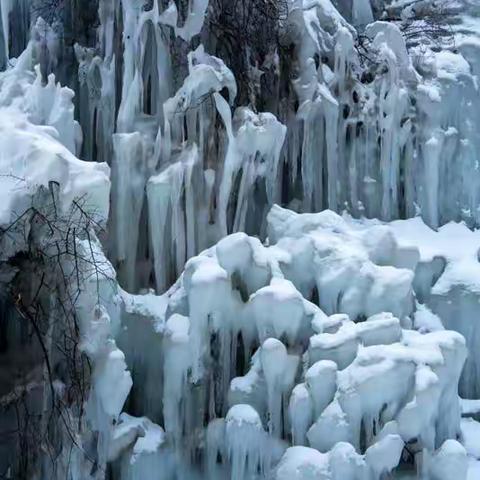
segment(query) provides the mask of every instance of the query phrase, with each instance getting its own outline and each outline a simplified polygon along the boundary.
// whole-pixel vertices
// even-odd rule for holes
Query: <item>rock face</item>
[[[457,393],[473,401],[480,396],[477,314],[480,298],[478,263],[480,112],[477,78],[480,73],[480,7],[475,0],[264,0],[2,0],[0,7],[0,275],[1,288],[0,371],[0,431],[15,432],[0,448],[0,472],[8,478],[126,479],[339,480],[378,480],[406,473],[430,480],[460,478],[479,469],[472,434],[478,430],[474,419],[461,420],[461,414],[475,415],[474,401],[463,405]]]

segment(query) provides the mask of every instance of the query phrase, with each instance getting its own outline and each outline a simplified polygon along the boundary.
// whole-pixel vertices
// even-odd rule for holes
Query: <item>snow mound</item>
[[[28,48],[14,67],[0,74],[0,184],[0,225],[8,225],[31,206],[31,200],[40,186],[47,187],[53,182],[59,185],[59,199],[61,208],[67,211],[74,200],[82,201],[83,207],[98,221],[104,222],[108,218],[110,189],[109,168],[106,164],[90,163],[79,160],[75,155],[78,138],[78,126],[73,117],[73,92],[56,84],[53,76],[49,76],[47,84],[43,84],[39,69],[34,75],[30,69],[30,53]]]
[[[480,391],[480,379],[478,367],[480,363],[476,341],[478,333],[477,323],[472,320],[476,315],[480,298],[480,264],[479,260],[480,244],[480,231],[471,229],[463,222],[450,222],[435,230],[428,226],[420,217],[404,220],[399,220],[383,225],[374,220],[354,220],[345,216],[346,221],[362,235],[370,237],[372,228],[387,229],[401,250],[415,252],[410,263],[404,265],[414,273],[413,286],[418,303],[413,319],[414,325],[426,331],[433,331],[445,328],[455,330],[465,336],[469,353],[460,384],[460,394],[466,398],[478,398]]]

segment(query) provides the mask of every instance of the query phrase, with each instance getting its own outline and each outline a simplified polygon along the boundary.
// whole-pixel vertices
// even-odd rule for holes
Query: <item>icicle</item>
[[[164,341],[165,358],[164,363],[164,395],[163,399],[165,428],[167,432],[171,434],[174,440],[176,447],[180,448],[180,441],[183,435],[184,429],[186,422],[184,409],[186,408],[184,399],[187,392],[187,374],[191,364],[190,343],[189,336],[190,322],[188,318],[174,313],[167,321],[166,326]]]
[[[144,200],[146,182],[151,168],[148,164],[150,153],[145,145],[140,132],[125,134],[115,134],[113,138],[114,156],[112,167],[112,173],[114,184],[113,218],[116,231],[116,259],[124,264],[123,271],[127,288],[134,289],[136,284],[136,263],[140,218]]]
[[[207,428],[206,436],[207,456],[207,467],[209,478],[213,478],[217,471],[217,460],[219,456],[223,459],[226,459],[228,454],[225,443],[225,420],[221,418],[219,419],[215,419],[210,422]]]
[[[332,401],[337,388],[337,365],[335,362],[327,360],[323,360],[313,364],[307,371],[305,374],[305,382],[312,398],[313,408],[313,418],[318,418],[331,401]]]
[[[270,338],[263,342],[260,352],[261,364],[267,387],[268,399],[268,432],[275,437],[281,437],[284,423],[282,413],[284,404],[285,400],[285,394],[289,392],[292,387],[298,365],[298,357],[288,355],[286,348],[278,339]]]
[[[147,186],[147,193],[149,204],[149,221],[151,233],[151,242],[154,255],[156,282],[158,292],[163,292],[168,285],[168,278],[171,273],[178,275],[182,270],[186,260],[196,253],[198,232],[202,228],[194,212],[202,207],[197,201],[202,199],[198,191],[204,184],[198,178],[200,160],[197,146],[193,144],[175,158],[175,162],[159,173],[149,179]],[[169,266],[173,262],[175,267],[172,273]],[[172,248],[167,248],[170,241]],[[171,225],[166,224],[169,218]]]
[[[227,414],[226,418],[225,441],[229,459],[231,463],[231,480],[243,480],[265,469],[265,457],[268,453],[265,442],[265,433],[258,413],[249,405],[243,405],[239,404],[232,407]]]
[[[277,177],[281,151],[286,133],[286,128],[276,120],[273,115],[266,113],[255,114],[247,108],[238,108],[233,119],[228,105],[221,95],[214,94],[216,107],[224,123],[228,140],[228,146],[223,167],[223,174],[218,194],[217,207],[217,220],[222,237],[228,233],[227,207],[230,199],[235,178],[239,171],[243,169],[235,212],[233,220],[233,232],[244,227],[250,196],[250,191],[256,179],[262,177],[266,179],[267,196],[268,202],[273,202],[275,195]],[[233,124],[237,126],[233,132]]]
[[[289,406],[289,413],[293,446],[294,445],[306,445],[306,435],[307,431],[311,425],[313,418],[313,404],[311,396],[304,383],[296,385],[291,394]]]
[[[188,9],[185,21],[182,27],[178,27],[178,12],[176,4],[174,0],[170,0],[169,4],[159,18],[159,21],[163,24],[173,27],[176,35],[188,42],[195,36],[201,32],[208,6],[208,0],[193,0],[188,3]]]
[[[323,101],[325,115],[326,135],[327,168],[328,176],[328,191],[327,195],[329,208],[335,210],[338,208],[337,188],[338,188],[338,159],[337,140],[338,132],[337,128],[338,122],[338,103],[332,96],[326,88],[319,90]]]

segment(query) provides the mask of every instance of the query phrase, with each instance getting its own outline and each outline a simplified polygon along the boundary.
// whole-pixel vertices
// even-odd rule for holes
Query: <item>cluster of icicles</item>
[[[466,452],[456,439],[460,431],[459,379],[466,356],[465,340],[457,332],[441,331],[424,334],[404,328],[414,316],[412,258],[411,249],[398,246],[384,227],[375,226],[359,233],[331,211],[315,215],[299,215],[274,206],[268,217],[268,232],[272,245],[266,248],[256,239],[241,233],[228,236],[206,252],[189,260],[181,277],[165,297],[125,295],[127,313],[118,342],[135,381],[128,403],[130,412],[148,417],[141,419],[122,414],[112,433],[110,456],[123,478],[150,478],[153,462],[158,462],[161,479],[197,478],[244,480],[267,478],[282,480],[379,480],[405,462],[404,449],[407,444],[414,457],[411,469],[431,480],[447,479],[452,470],[438,471],[439,465],[456,465],[460,479],[466,471]],[[165,302],[165,316],[155,319],[150,305],[155,300]],[[151,449],[141,443],[153,428],[162,433]],[[318,291],[318,306],[305,299]],[[375,255],[382,250],[382,266]]]
[[[231,113],[237,90],[234,76],[222,60],[206,53],[202,45],[188,53],[188,73],[177,93],[172,92],[176,72],[172,68],[172,49],[166,30],[176,25],[177,15],[174,1],[162,12],[157,1],[147,12],[139,1],[124,0],[116,6],[105,0],[100,3],[99,57],[93,51],[76,46],[80,79],[80,119],[84,132],[84,157],[111,162],[113,186],[110,256],[118,270],[122,284],[132,292],[153,282],[160,294],[178,277],[186,260],[230,233],[240,231],[265,237],[265,216],[273,203],[289,204],[296,211],[349,210],[351,214],[391,220],[420,213],[433,228],[448,220],[464,219],[471,224],[477,224],[476,197],[480,178],[475,165],[479,141],[471,126],[477,119],[474,71],[465,58],[473,60],[475,48],[459,45],[457,52],[426,53],[421,68],[413,65],[399,28],[390,22],[373,22],[364,31],[377,62],[369,84],[362,77],[364,70],[353,43],[357,33],[329,2],[293,2],[287,21],[293,56],[292,98],[276,100],[299,108],[282,114],[280,120],[270,113],[257,113],[243,106]],[[202,25],[193,20],[203,16],[208,2],[196,1],[191,3],[189,21],[174,33],[187,41],[199,33]],[[117,8],[123,9],[123,52],[114,49]],[[373,21],[369,2],[359,2],[357,17]],[[117,82],[117,56],[123,59],[123,81]],[[121,100],[116,116],[115,90],[121,84]]]

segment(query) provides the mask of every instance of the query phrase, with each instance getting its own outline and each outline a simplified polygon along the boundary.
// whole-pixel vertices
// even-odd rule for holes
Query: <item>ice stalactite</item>
[[[470,126],[475,123],[475,48],[465,31],[469,31],[468,8],[464,30],[451,30],[458,39],[458,50],[447,47],[439,53],[430,47],[421,55],[402,38],[402,22],[377,21],[383,8],[407,22],[412,9],[364,0],[328,2],[293,2],[284,21],[286,45],[290,45],[291,58],[277,57],[278,68],[287,59],[293,68],[277,71],[276,76],[290,72],[291,78],[277,79],[290,85],[285,106],[278,110],[278,120],[268,114],[237,107],[230,136],[221,100],[212,103],[211,93],[222,93],[235,108],[235,78],[222,59],[213,57],[201,46],[211,44],[209,36],[219,33],[209,23],[208,2],[196,0],[180,6],[175,2],[143,2],[102,0],[99,4],[98,49],[76,46],[79,69],[79,116],[84,132],[83,158],[110,162],[113,153],[112,134],[140,131],[154,149],[156,174],[165,169],[185,145],[197,144],[202,168],[207,179],[199,189],[201,211],[209,210],[210,237],[195,245],[195,254],[219,239],[222,234],[243,230],[264,236],[263,215],[273,201],[280,201],[305,211],[348,209],[352,214],[380,217],[385,220],[414,215],[419,210],[430,225],[437,226],[451,219],[464,219],[475,225],[476,192],[475,155],[478,136]],[[60,55],[64,54],[60,36],[44,23],[34,29],[39,55],[48,54],[42,62],[47,73]],[[5,2],[2,18],[6,37],[23,36],[23,27],[7,20],[17,18],[11,3]],[[136,259],[139,271],[153,268],[143,246]],[[264,127],[276,140],[251,151],[257,133],[266,141]],[[138,227],[142,245],[146,243],[151,226],[144,216]],[[282,160],[276,158],[283,142]],[[257,132],[247,127],[252,124],[259,127]],[[216,128],[221,118],[225,128]],[[137,277],[150,278],[141,272]],[[245,128],[235,125],[244,121]]]
[[[289,408],[289,418],[291,426],[292,442],[293,445],[306,445],[306,434],[309,427],[312,423],[312,414],[313,412],[312,399],[304,383],[300,383],[295,386],[290,397]]]
[[[191,361],[189,339],[189,331],[190,325],[188,317],[184,317],[177,314],[170,317],[166,325],[165,340],[164,376],[165,380],[163,405],[164,405],[165,428],[168,433],[171,433],[176,445],[180,447],[180,442],[187,425],[185,424],[187,403],[185,399],[187,392],[187,380],[189,368],[191,367]]]
[[[236,81],[232,73],[226,66],[222,60],[206,53],[201,44],[197,49],[188,54],[188,75],[180,88],[173,97],[169,98],[163,105],[163,111],[165,119],[165,127],[163,153],[164,151],[164,161],[169,161],[172,150],[181,148],[182,142],[187,140],[196,142],[199,146],[202,155],[207,146],[208,130],[215,119],[215,111],[211,109],[210,101],[212,93],[224,91],[232,105],[237,93]],[[207,167],[211,166],[206,162]]]
[[[314,363],[305,373],[305,383],[309,394],[312,400],[312,406],[313,418],[318,418],[323,411],[333,399],[337,386],[337,364],[330,360],[325,360]]]
[[[317,215],[306,215],[307,221],[294,213],[274,205],[269,214],[269,237],[272,243],[276,243],[279,248],[285,248],[293,253],[289,257],[279,258],[280,267],[286,277],[290,279],[303,295],[309,297],[315,287],[318,292],[320,307],[328,314],[340,312],[346,313],[355,319],[363,315],[369,316],[384,311],[390,311],[400,318],[410,314],[413,298],[411,285],[413,273],[405,268],[396,269],[396,256],[402,257],[406,253],[395,244],[391,245],[390,264],[379,264],[369,258],[367,251],[366,239],[360,239],[340,217],[327,210]],[[396,285],[395,294],[387,299],[383,294],[392,280]],[[363,245],[359,248],[350,249],[353,244],[360,240]],[[344,236],[352,240],[346,243],[340,239]],[[345,248],[349,250],[348,254],[341,253]],[[301,255],[292,255],[296,251],[301,251]],[[351,283],[352,278],[359,280]],[[298,235],[300,226],[302,235]],[[356,262],[359,268],[353,267]],[[381,305],[385,300],[388,304]],[[280,236],[284,237],[277,241]]]
[[[362,50],[354,47],[355,35],[335,10],[310,5],[308,9],[298,10],[294,7],[289,16],[299,69],[293,84],[299,104],[295,121],[289,123],[285,156],[292,182],[288,198],[300,199],[303,211],[323,208],[342,209],[346,207],[352,214],[374,216],[386,219],[415,215],[417,206],[421,208],[428,223],[435,226],[444,222],[453,214],[451,195],[436,205],[436,191],[443,191],[436,178],[455,178],[455,184],[462,181],[460,172],[445,175],[439,172],[453,163],[452,156],[459,147],[467,156],[469,150],[460,146],[456,133],[462,128],[469,143],[477,141],[450,112],[450,95],[454,90],[466,99],[476,87],[470,84],[469,63],[457,52],[429,53],[414,65],[408,52],[400,29],[390,22],[374,22],[362,31],[376,55],[376,70],[371,81],[367,80]],[[301,158],[302,192],[296,192],[297,158]],[[461,194],[463,204],[472,201],[476,194]],[[445,98],[445,108],[436,108],[441,98]],[[445,150],[440,146],[446,132]],[[435,154],[435,147],[442,155]],[[453,84],[455,78],[461,83]]]
[[[312,448],[297,446],[288,449],[278,465],[275,475],[275,480],[312,480],[316,479],[329,480],[339,480],[346,478],[353,480],[374,479],[381,479],[382,475],[390,473],[401,454],[401,441],[397,435],[390,435],[378,444],[377,452],[367,451],[366,455],[359,455],[349,443],[339,442],[329,453],[321,453]]]
[[[378,93],[379,103],[378,121],[381,138],[380,151],[380,169],[382,173],[382,183],[381,218],[385,220],[398,217],[399,213],[398,185],[399,181],[401,157],[410,131],[410,122],[408,118],[408,91],[401,82],[403,77],[415,79],[413,68],[407,54],[405,42],[398,28],[393,25],[377,22],[367,27],[366,34],[373,39],[372,45],[378,49],[380,62],[385,64],[388,73],[382,78]]]
[[[465,336],[469,352],[460,384],[460,394],[467,398],[477,398],[479,381],[477,374],[479,362],[478,356],[474,354],[478,332],[472,319],[474,319],[479,290],[476,278],[479,266],[478,255],[480,244],[477,231],[472,231],[464,224],[449,223],[435,231],[428,227],[419,217],[414,219],[394,222],[390,225],[397,241],[403,248],[414,247],[419,249],[418,264],[414,267],[415,275],[414,287],[417,296],[424,308],[421,316],[434,317],[425,319],[424,330],[433,331],[443,328],[453,329]],[[464,246],[460,250],[452,247],[458,244]]]
[[[232,480],[241,480],[253,475],[259,471],[265,472],[266,460],[263,456],[267,453],[265,444],[267,440],[267,437],[260,419],[257,412],[250,405],[235,405],[228,412],[225,421],[225,436],[227,453],[227,457],[231,463],[232,472],[231,477]]]
[[[10,58],[19,56],[26,47],[28,42],[30,23],[30,12],[31,0],[4,0],[0,6],[0,18],[1,22],[0,26],[1,30],[0,35],[0,69],[5,70]]]
[[[150,164],[152,160],[150,145],[138,131],[133,133],[115,134],[113,139],[114,155],[112,166],[113,190],[112,195],[115,199],[112,223],[117,233],[118,241],[115,246],[117,259],[120,263],[119,274],[124,276],[127,288],[131,289],[135,286],[137,251],[140,231],[139,227],[144,203],[144,193],[147,180],[152,169]],[[124,214],[128,212],[128,217]]]
[[[154,125],[158,126],[158,119],[161,119],[163,103],[169,98],[171,88],[170,83],[171,74],[170,55],[161,30],[158,24],[160,16],[157,2],[153,2],[153,8],[146,12],[140,2],[124,1],[122,7],[124,28],[123,33],[123,72],[121,101],[117,121],[118,132],[128,132],[137,128],[136,122],[141,122],[141,114],[145,113],[149,117],[154,117],[155,121]]]
[[[432,480],[445,480],[453,475],[463,478],[467,477],[467,458],[465,448],[455,440],[446,440],[436,454],[429,459],[429,473]]]
[[[139,296],[131,295],[123,291],[120,292],[122,308],[121,316],[121,329],[117,330],[116,340],[120,349],[124,352],[129,370],[135,372],[136,381],[131,390],[126,407],[131,414],[137,416],[146,416],[156,423],[163,425],[163,388],[165,381],[163,376],[164,368],[164,357],[163,353],[165,325],[165,311],[168,305],[164,298],[155,296],[152,292]]]
[[[99,357],[93,357],[97,365],[93,372],[93,378],[92,393],[87,410],[90,422],[92,422],[93,430],[99,432],[98,445],[98,460],[101,465],[106,465],[108,458],[108,453],[110,438],[114,422],[122,410],[124,402],[132,385],[132,381],[129,372],[127,371],[123,353],[116,348],[114,344],[108,344],[105,350],[98,352]]]
[[[223,60],[207,53],[212,25],[199,30],[210,15],[204,1],[189,2],[184,23],[180,26],[180,6],[173,2],[144,6],[127,0],[115,6],[104,0],[99,5],[99,53],[77,47],[82,96],[80,118],[85,137],[83,152],[87,158],[109,159],[113,153],[112,140],[114,133],[140,133],[151,154],[152,175],[157,179],[196,144],[199,158],[191,181],[195,202],[191,216],[198,217],[186,237],[199,237],[186,245],[185,259],[203,250],[226,234],[243,230],[266,237],[265,215],[272,203],[281,201],[303,211],[318,211],[327,208],[388,220],[422,213],[429,224],[435,227],[450,219],[465,218],[474,225],[475,175],[467,186],[465,169],[455,169],[454,156],[462,155],[461,164],[474,166],[473,148],[479,141],[467,122],[456,114],[454,96],[462,96],[464,108],[473,111],[473,54],[466,42],[458,51],[429,51],[420,58],[412,54],[397,22],[376,21],[379,6],[366,1],[313,3],[293,2],[285,19],[285,43],[290,46],[292,67],[287,80],[280,69],[278,81],[288,83],[287,97],[277,116],[238,104],[236,79]],[[163,292],[180,272],[179,260],[169,261],[170,267],[159,260],[159,250],[169,244],[169,232],[176,230],[170,214],[160,220],[161,228],[150,220],[151,210],[166,213],[157,203],[151,208],[154,187],[142,202],[142,218],[138,224],[140,249],[132,254],[137,272],[127,288],[134,290],[155,283],[158,292]],[[148,253],[147,244],[154,230],[156,240],[154,257]],[[456,191],[447,198],[442,193],[448,183]],[[111,249],[115,265],[124,261]],[[179,203],[188,211],[183,193]],[[198,34],[199,42],[185,43]],[[116,233],[112,233],[111,245],[116,243]],[[435,108],[443,98],[445,107]],[[278,57],[279,68],[285,58]]]
[[[77,248],[82,252],[81,273],[84,287],[79,296],[77,311],[81,350],[89,357],[92,367],[89,397],[85,400],[86,422],[90,425],[91,432],[95,432],[97,437],[92,445],[98,465],[104,470],[110,458],[109,451],[114,426],[121,412],[132,386],[132,378],[125,361],[125,354],[118,348],[114,338],[118,333],[120,326],[120,299],[115,281],[115,272],[104,256],[98,241],[93,239],[79,242]],[[101,279],[98,272],[98,265],[102,265]],[[87,436],[81,440],[86,444],[90,441]],[[102,304],[97,300],[102,297]],[[94,473],[91,478],[96,478]]]
[[[240,108],[236,110],[233,119],[224,99],[217,94],[215,100],[218,109],[226,128],[228,144],[217,201],[218,223],[221,237],[232,232],[247,230],[252,227],[247,223],[247,215],[250,209],[255,210],[254,203],[258,203],[253,196],[254,183],[260,179],[264,179],[267,204],[272,203],[277,198],[278,194],[276,185],[282,145],[285,137],[286,129],[273,115],[266,113],[255,114],[247,108]],[[228,218],[228,203],[232,195],[235,182],[239,182],[238,196],[231,219]],[[260,211],[251,221],[255,225],[264,223],[265,213]]]
[[[205,227],[208,223],[207,198],[202,198],[202,187],[209,180],[202,175],[198,148],[195,143],[189,148],[185,149],[172,163],[159,173],[149,178],[147,186],[147,195],[149,207],[149,220],[157,289],[161,291],[166,289],[175,274],[195,252],[206,247],[206,234]],[[205,209],[200,209],[203,203]]]
[[[267,387],[268,425],[269,432],[272,436],[281,437],[283,430],[283,425],[282,412],[285,411],[286,397],[292,388],[299,359],[293,355],[288,355],[287,350],[280,340],[269,338],[262,343],[260,354],[262,369]]]
[[[155,222],[149,224],[154,236],[155,273],[158,289],[164,289],[179,272],[186,259],[221,237],[222,233],[227,233],[226,212],[229,195],[228,185],[232,181],[227,177],[234,175],[229,165],[233,162],[237,171],[245,162],[242,193],[246,196],[251,195],[253,181],[260,176],[266,179],[268,197],[272,200],[274,187],[269,178],[275,178],[282,142],[277,142],[279,127],[281,136],[283,127],[271,116],[257,118],[251,116],[239,121],[239,130],[243,136],[237,143],[250,150],[240,154],[240,159],[225,162],[226,168],[217,201],[220,211],[217,230],[212,226],[210,233],[199,227],[211,218],[211,205],[216,195],[213,172],[220,167],[206,158],[206,153],[210,147],[207,139],[215,120],[216,109],[211,103],[210,94],[226,89],[231,103],[236,97],[236,86],[234,78],[222,61],[206,54],[201,46],[189,54],[189,75],[176,95],[164,103],[166,86],[151,84],[154,108],[150,113],[157,117],[158,132],[152,137],[149,129],[144,134],[153,149],[152,166],[160,170],[148,184],[148,198],[151,215],[162,212],[160,223],[166,222],[163,227],[158,227]],[[126,65],[123,82],[124,86],[118,119],[118,130],[125,131],[132,129],[141,111],[137,100],[142,90],[139,72],[132,66]],[[179,184],[172,192],[172,203],[173,215],[167,213],[168,208],[160,204],[162,195],[162,176],[174,175]],[[138,28],[133,11],[124,11],[129,17],[132,34],[125,37],[125,62],[132,63],[135,49],[130,38]],[[167,246],[169,235],[171,231],[176,242],[176,259],[172,262],[174,266],[170,273],[168,265],[169,260],[161,260],[162,243]],[[252,204],[242,197],[238,203],[236,218],[228,231],[242,229],[247,210]],[[167,56],[160,52],[156,61],[163,73],[168,70]],[[266,130],[271,131],[271,138],[262,139],[257,135]],[[185,227],[180,217],[185,209],[188,218]],[[182,149],[185,143],[191,147],[178,156],[176,152]],[[155,30],[157,50],[162,40]],[[228,151],[235,150],[236,145],[231,144]],[[219,108],[220,114],[225,113],[225,107]],[[156,78],[159,72],[152,72],[152,78]],[[140,37],[140,46],[146,42]],[[258,149],[260,157],[255,160]],[[188,166],[193,163],[199,167]],[[146,58],[143,65],[148,65]],[[130,254],[136,257],[136,252]]]

